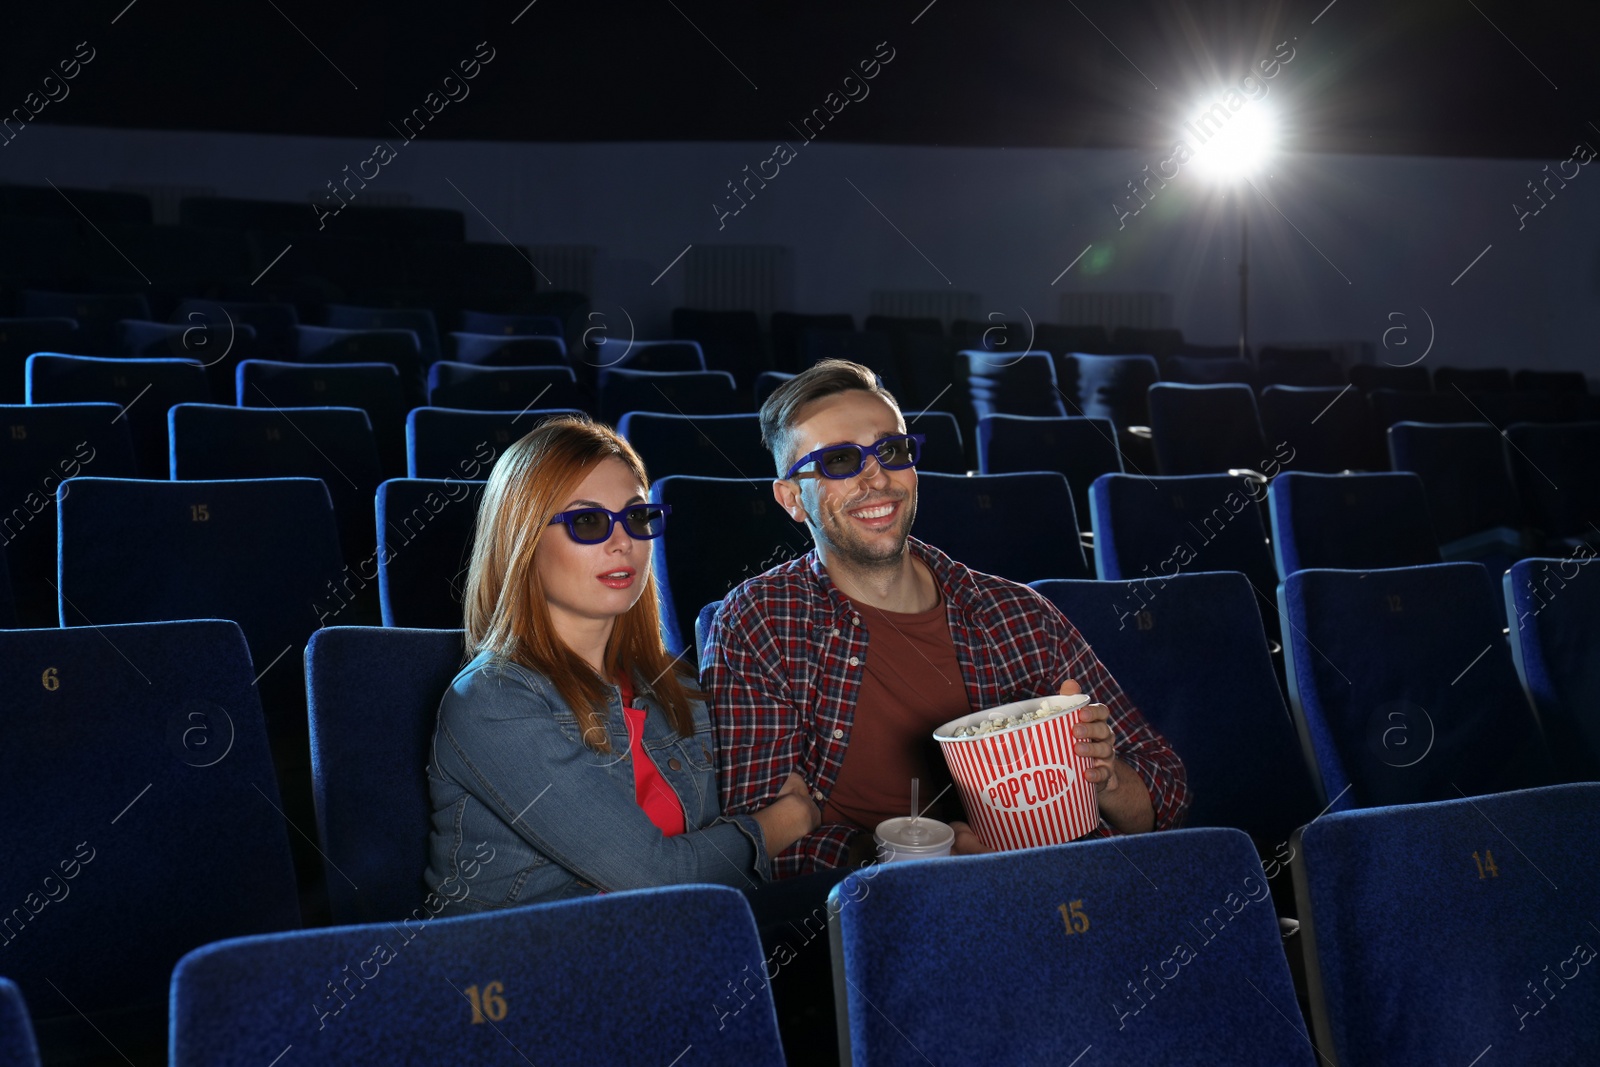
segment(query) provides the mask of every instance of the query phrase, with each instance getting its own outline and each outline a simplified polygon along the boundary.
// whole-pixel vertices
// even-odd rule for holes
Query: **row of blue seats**
[[[1269,604],[1275,578],[1301,566],[1390,566],[1460,559],[1482,561],[1498,574],[1518,557],[1571,550],[1591,539],[1600,516],[1600,478],[1587,460],[1600,442],[1600,424],[1512,427],[1502,435],[1489,426],[1396,425],[1389,434],[1396,464],[1414,473],[1314,478],[1299,470],[1281,471],[1268,491],[1257,476],[1123,476],[1110,425],[1102,420],[989,416],[979,426],[978,451],[983,472],[1048,472],[1008,482],[936,477],[965,469],[960,430],[946,412],[913,415],[913,429],[929,437],[923,481],[940,506],[922,510],[929,538],[975,566],[1024,581],[1047,577],[1158,578],[1170,568],[1243,571]],[[121,478],[154,471],[182,480],[303,476],[321,478],[332,498],[346,564],[357,565],[377,547],[372,502],[381,480],[397,466],[413,478],[483,480],[499,452],[550,411],[479,412],[418,408],[406,418],[399,461],[375,441],[366,415],[356,408],[285,408],[276,402],[329,397],[315,368],[249,363],[240,368],[241,386],[272,408],[179,404],[165,410],[136,396],[130,409],[108,404],[48,404],[0,408],[7,431],[0,441],[0,516],[25,624],[55,619],[55,598],[43,578],[56,568],[52,508],[57,483],[76,474]],[[683,523],[726,509],[767,509],[771,459],[761,448],[754,415],[687,416],[630,411],[619,423],[655,472],[721,472],[741,478],[685,503]],[[750,551],[732,548],[713,577],[696,583],[680,617],[771,562],[804,551],[805,537],[779,510],[744,532]],[[456,612],[442,578],[417,604],[391,599],[384,617],[440,625]],[[470,513],[435,527],[443,576],[456,575],[470,531]],[[149,434],[133,459],[126,426],[143,413],[163,417],[137,424]],[[1094,550],[1093,571],[1081,546],[1061,530],[1087,530]],[[672,636],[681,648],[690,629],[679,621]],[[1298,454],[1280,454],[1281,467],[1300,467]],[[1045,521],[1015,524],[1019,515],[1043,516]],[[1270,515],[1252,505],[1271,500]]]
[[[1447,675],[1485,634],[1471,601],[1488,583],[1448,566],[1365,574],[1311,571],[1291,579],[1291,596],[1316,602],[1313,618],[1350,608],[1340,643],[1322,626],[1307,635],[1349,668],[1352,689],[1327,704],[1350,779],[1332,796],[1284,787],[1294,768],[1281,749],[1286,722],[1260,639],[1243,620],[1251,596],[1237,575],[1181,575],[1146,608],[1151,621],[1119,642],[1085,632],[1135,698],[1184,752],[1196,797],[1188,830],[997,856],[863,870],[844,882],[806,940],[829,926],[849,1044],[860,1062],[915,1063],[930,1048],[976,1063],[1101,1047],[1144,1062],[1202,1049],[1226,1062],[1312,1062],[1267,897],[1285,866],[1293,871],[1318,1042],[1345,1063],[1454,1062],[1502,1042],[1538,1062],[1581,1063],[1596,1049],[1595,994],[1568,969],[1595,906],[1595,859],[1577,843],[1600,831],[1600,786],[1487,792],[1481,772],[1504,755],[1520,702],[1505,691],[1503,653],[1479,654],[1471,690],[1452,687]],[[744,904],[726,889],[657,890],[462,919],[434,918],[443,903],[421,884],[430,814],[422,767],[438,697],[462,661],[461,631],[325,628],[306,652],[319,840],[338,928],[299,933],[288,847],[251,660],[238,627],[224,621],[193,621],[0,633],[0,791],[31,814],[10,831],[18,856],[41,859],[0,869],[7,976],[18,981],[48,1047],[159,1044],[171,994],[174,1063],[270,1062],[293,1046],[298,1061],[347,1062],[361,1048],[419,1048],[432,1040],[498,1062],[500,1038],[547,1058],[626,1063],[695,1046],[717,1063],[729,1034],[775,1038],[763,987],[786,960],[765,960]],[[1597,578],[1585,574],[1570,595],[1595,619]],[[1084,608],[1098,590],[1046,587],[1056,600]],[[606,1029],[586,1024],[601,1003],[629,1005]],[[1400,698],[1427,709],[1399,725],[1385,708]],[[1250,817],[1251,836],[1219,826],[1229,807]],[[1413,617],[1372,634],[1374,612]],[[729,1048],[727,1062],[752,1062],[749,1044]],[[476,1027],[479,1015],[504,1027],[494,1040]],[[1389,789],[1372,784],[1373,768],[1388,768]],[[1426,645],[1430,657],[1391,674]],[[1208,670],[1228,685],[1196,686]]]
[[[445,355],[433,311],[328,305],[326,327],[300,326],[293,305],[186,300],[175,312],[175,323],[149,322],[144,296],[32,293],[30,307],[42,312],[70,308],[94,326],[83,330],[63,317],[0,321],[0,381],[7,362],[17,364],[34,350],[135,358],[168,355],[205,360],[204,346],[236,348],[241,357],[342,361],[352,357],[393,360],[408,379],[418,362],[424,368]],[[910,405],[931,404],[933,392],[963,374],[980,378],[975,404],[1005,393],[1042,410],[1013,410],[1018,414],[1103,413],[1121,425],[1145,425],[1144,391],[1164,376],[1153,356],[1090,354],[1082,349],[991,352],[987,335],[959,355],[938,346],[914,353],[898,352],[895,333],[809,328],[799,333],[791,372],[827,357],[849,358],[871,367]],[[1330,375],[1276,375],[1239,360],[1195,358],[1186,361],[1200,370],[1185,370],[1182,357],[1168,362],[1164,377],[1171,383],[1208,384],[1242,381],[1259,388],[1275,385],[1344,387],[1353,381],[1366,392],[1384,388],[1407,394],[1437,390],[1432,401],[1412,400],[1408,418],[1424,403],[1456,420],[1472,419],[1467,398],[1487,395],[1487,418],[1570,418],[1586,410],[1587,383],[1580,372],[1552,372],[1441,368],[1436,383],[1424,367],[1358,366],[1348,376],[1329,361]],[[555,317],[463,313],[464,332],[450,334],[450,357],[459,362],[500,365],[569,365],[590,385],[596,370],[610,366],[654,370],[730,370],[745,383],[759,370],[750,352],[729,362],[726,353],[708,363],[706,346],[716,356],[715,340],[652,341],[608,339],[605,328],[587,330],[571,353],[560,339],[564,324]],[[790,316],[827,323],[838,316]]]
[[[1224,618],[1259,647],[1269,684],[1276,680],[1267,642],[1282,632],[1290,696],[1300,680],[1332,684],[1331,697],[1370,711],[1365,687],[1351,677],[1407,647],[1386,685],[1398,691],[1428,670],[1455,678],[1494,647],[1497,651],[1474,670],[1474,699],[1499,668],[1505,694],[1521,699],[1511,664],[1519,655],[1530,673],[1569,657],[1546,634],[1583,644],[1596,636],[1594,593],[1566,591],[1591,571],[1592,548],[1563,559],[1524,560],[1506,572],[1503,602],[1482,564],[1428,562],[1438,550],[1414,538],[1392,545],[1364,533],[1374,522],[1398,525],[1393,492],[1364,493],[1373,514],[1351,513],[1344,506],[1347,478],[1285,474],[1273,487],[1292,486],[1272,501],[1294,550],[1280,553],[1280,562],[1302,567],[1283,576],[1242,573],[1225,554],[1173,553],[1160,569],[1126,570],[1130,555],[1145,549],[1169,552],[1146,527],[1161,521],[1214,535],[1213,548],[1254,517],[1249,509],[1162,519],[1170,501],[1131,476],[1106,476],[1094,488],[1115,518],[1095,536],[1102,581],[1092,582],[1079,544],[1038,519],[1037,505],[1054,484],[1060,506],[1068,502],[1058,474],[924,477],[922,536],[984,570],[1029,582],[1061,576],[1098,599],[1063,606],[1096,649],[1157,628],[1151,603],[1177,603],[1168,587],[1204,577],[1226,578],[1242,603],[1232,617],[1222,613],[1220,592],[1202,610],[1218,626]],[[59,579],[46,582],[64,626],[215,616],[239,621],[259,662],[271,666],[322,626],[352,622],[364,594],[378,593],[384,624],[395,627],[457,626],[460,591],[481,483],[459,480],[386,482],[379,489],[376,512],[382,540],[357,563],[341,560],[333,510],[323,484],[312,480],[156,482],[85,477],[65,482],[59,507]],[[805,536],[755,483],[670,476],[651,486],[652,499],[672,505],[675,524],[652,547],[663,611],[664,638],[673,652],[695,652],[697,618],[736,583],[806,549]],[[1595,766],[1595,745],[1584,734],[1584,697],[1572,695],[1544,714],[1548,729],[1566,731],[1556,752],[1579,768]],[[1313,581],[1334,580],[1339,592],[1321,608],[1294,595]],[[1501,730],[1504,763],[1519,737],[1537,749],[1537,730]],[[1509,617],[1517,643],[1545,641],[1549,647],[1510,649],[1500,635]],[[1208,488],[1189,478],[1164,492],[1197,497]],[[1547,630],[1539,618],[1552,603],[1567,626]],[[1193,637],[1183,622],[1162,628],[1162,639]],[[1384,645],[1336,654],[1380,634]],[[1529,673],[1524,684],[1534,693],[1551,687]],[[1185,667],[1202,673],[1215,648]],[[1329,763],[1323,777],[1337,780],[1348,776]],[[289,684],[281,671],[268,686]],[[1308,566],[1339,563],[1349,571]],[[1243,668],[1225,673],[1236,685]],[[1432,708],[1438,693],[1417,702]]]
[[[440,331],[435,313],[427,308],[393,309],[329,303],[319,324],[302,323],[294,304],[186,299],[175,308],[170,322],[152,321],[150,303],[142,293],[92,295],[26,290],[20,295],[25,316],[0,319],[0,365],[18,364],[34,350],[96,356],[205,358],[233,342],[263,358],[314,359],[324,350],[348,341],[356,334],[391,334],[390,341],[404,340],[425,364],[439,360],[448,349],[452,358],[475,363],[498,359],[502,365],[519,365],[502,350],[525,353],[524,364],[564,362],[566,345],[551,346],[548,342],[566,337],[565,323],[557,316],[462,311],[456,331]]]
[[[1580,923],[1594,899],[1594,860],[1562,846],[1600,829],[1600,787],[1587,784],[1325,817],[1296,835],[1290,872],[1309,906],[1303,911],[1314,1030],[1301,1017],[1254,849],[1234,830],[1181,830],[1118,842],[1096,841],[994,856],[865,868],[837,886],[808,937],[827,936],[834,963],[841,1059],[862,1064],[929,1063],[924,1047],[967,1062],[1018,1062],[1041,1053],[1063,1062],[1099,1046],[1126,1061],[1282,1064],[1462,1063],[1501,1044],[1527,1063],[1582,1064],[1600,1050],[1600,992],[1575,980],[1595,953]],[[783,965],[766,956],[747,902],[727,887],[691,886],[630,892],[471,917],[434,919],[425,911],[405,924],[263,934],[208,943],[185,954],[171,971],[171,1064],[250,1064],[299,1048],[295,1062],[329,1064],[457,1059],[503,1062],[674,1063],[698,1045],[697,1063],[783,1065],[769,981]],[[21,990],[0,979],[13,1065],[38,1064]],[[1507,971],[1461,988],[1455,967],[1470,967],[1492,949]],[[1484,821],[1516,837],[1497,863],[1482,834]],[[1580,884],[1579,900],[1561,899],[1538,882],[1552,875]],[[579,1022],[620,1002],[631,1008],[603,1029]],[[1373,937],[1371,915],[1387,919],[1384,938]],[[1442,923],[1431,906],[1455,909]],[[1419,864],[1419,850],[1444,861]],[[1064,884],[1071,904],[1051,895]]]
[[[1387,469],[1383,430],[1399,422],[1477,422],[1484,427],[1594,415],[1595,398],[1575,397],[1573,410],[1539,412],[1508,409],[1489,415],[1482,404],[1461,397],[1459,411],[1447,396],[1375,391],[1368,402],[1340,391],[1273,387],[1258,401],[1244,386],[1193,386],[1159,383],[1147,389],[1149,428],[1110,419],[1114,433],[1101,422],[1078,428],[1087,463],[1070,460],[1069,480],[1081,487],[1088,467],[1099,473],[1127,466],[1142,470],[1129,452],[1130,435],[1142,435],[1154,448],[1157,474],[1193,474],[1279,465],[1290,454],[1297,469],[1317,471]],[[722,372],[602,369],[597,396],[564,367],[485,368],[446,361],[431,366],[423,400],[397,371],[380,362],[309,366],[247,359],[234,368],[227,402],[281,407],[336,404],[368,411],[389,476],[400,475],[404,411],[423,402],[439,407],[524,411],[531,407],[583,409],[614,423],[630,410],[698,415],[723,414],[745,410],[730,376]],[[144,410],[129,416],[139,436],[146,475],[165,471],[165,410],[173,404],[213,399],[201,368],[181,360],[107,360],[39,353],[29,357],[28,397],[31,403],[118,402],[127,405],[150,394]],[[976,430],[978,467],[986,454],[983,433],[973,424],[998,413],[1059,420],[1038,437],[1071,436],[1060,396],[1050,392],[1023,404],[1020,394],[1000,405],[974,377],[969,404],[954,396],[949,405],[970,415],[957,423],[970,437]],[[1519,481],[1529,481],[1527,449],[1520,444],[1495,451],[1499,465],[1521,467]],[[764,375],[755,399],[761,400],[782,375]],[[691,347],[681,346],[691,361],[701,358]],[[736,440],[732,422],[723,439]]]

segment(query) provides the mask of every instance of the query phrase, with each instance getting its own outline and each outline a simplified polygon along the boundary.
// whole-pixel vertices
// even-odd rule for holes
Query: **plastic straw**
[[[914,825],[917,821],[920,815],[918,805],[920,781],[918,778],[913,778],[911,782],[911,816]]]

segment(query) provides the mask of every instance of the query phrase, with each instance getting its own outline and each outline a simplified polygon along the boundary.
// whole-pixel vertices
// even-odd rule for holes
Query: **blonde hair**
[[[545,421],[507,448],[491,470],[480,507],[464,599],[465,640],[472,656],[485,651],[545,675],[574,712],[586,744],[600,753],[611,750],[605,724],[608,680],[624,673],[646,677],[676,733],[688,737],[694,732],[689,692],[662,640],[655,578],[652,570],[636,603],[617,619],[605,648],[603,677],[555,634],[534,557],[545,536],[568,536],[548,524],[585,478],[607,458],[620,459],[645,488],[649,484],[643,462],[628,442],[608,426],[581,417],[561,416]]]

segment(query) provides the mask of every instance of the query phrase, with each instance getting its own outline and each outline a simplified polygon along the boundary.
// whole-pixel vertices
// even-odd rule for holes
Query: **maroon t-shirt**
[[[911,778],[920,778],[920,804],[926,806],[951,781],[931,735],[937,727],[971,711],[948,623],[943,597],[937,606],[925,612],[896,614],[854,603],[869,640],[862,682],[845,757],[823,813],[823,823],[842,823],[870,831],[885,819],[909,814]],[[960,807],[953,788],[927,814],[934,818]]]

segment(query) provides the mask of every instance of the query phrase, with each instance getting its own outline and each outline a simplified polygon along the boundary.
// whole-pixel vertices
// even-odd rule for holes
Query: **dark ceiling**
[[[95,51],[62,100],[46,105],[37,121],[81,125],[381,137],[432,93],[486,40],[494,58],[431,120],[431,138],[565,141],[794,139],[794,124],[837,92],[826,141],[988,146],[1147,147],[1169,141],[1175,118],[1276,53],[1293,57],[1268,85],[1297,149],[1319,151],[1564,159],[1579,138],[1600,138],[1596,49],[1600,5],[1500,0],[1314,0],[1199,3],[1075,0],[900,0],[886,3],[749,4],[715,0],[655,0],[618,4],[555,0],[442,3],[303,0],[243,0],[227,5],[181,0],[100,0],[10,15],[0,46],[0,110],[20,108],[82,40]],[[894,57],[865,86],[844,79],[879,50]],[[866,98],[840,105],[845,89]]]

